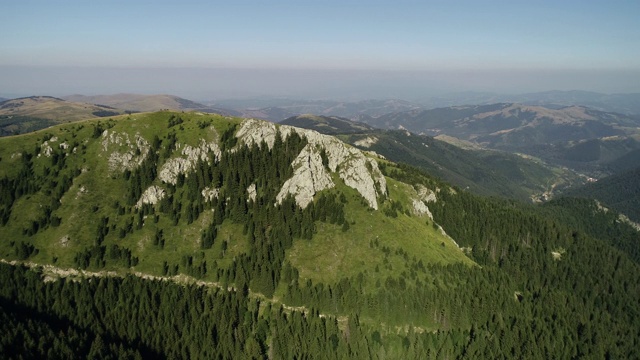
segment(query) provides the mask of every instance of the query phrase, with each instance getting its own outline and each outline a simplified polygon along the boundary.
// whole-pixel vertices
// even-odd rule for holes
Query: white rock
[[[263,140],[271,150],[273,146],[277,129],[275,124],[263,121],[252,119],[245,119],[242,123],[235,136],[250,147],[252,144],[260,145]],[[282,139],[286,138],[283,134]]]
[[[426,204],[422,201],[421,200],[413,199],[412,201],[414,212],[414,214],[419,215],[425,215],[425,214],[432,220],[433,220],[433,216]]]
[[[377,196],[386,194],[386,180],[380,171],[376,161],[367,157],[359,150],[354,148],[331,136],[321,134],[315,131],[283,125],[276,129],[276,125],[268,122],[251,119],[246,119],[241,125],[235,136],[246,145],[259,144],[264,140],[267,145],[272,148],[278,128],[284,141],[291,133],[295,132],[306,139],[310,148],[319,153],[320,149],[325,149],[328,160],[328,166],[331,172],[337,172],[346,185],[358,191],[366,199],[372,209],[378,209]],[[296,194],[304,192],[300,199],[304,203],[310,194],[315,194],[315,189],[307,187],[313,182],[305,181],[299,184],[289,183],[285,192],[296,191]],[[312,176],[320,176],[321,172],[315,171]],[[307,152],[312,151],[307,148]]]
[[[427,203],[433,202],[437,202],[437,200],[436,193],[422,185],[418,184],[417,187],[417,193],[421,200],[422,200]]]
[[[206,201],[211,201],[215,198],[218,198],[219,194],[219,189],[206,187],[207,188],[203,189],[201,193],[203,197]]]
[[[136,134],[134,142],[131,141],[127,133],[118,133],[105,130],[102,135],[102,144],[103,152],[109,153],[108,163],[110,171],[117,171],[132,170],[141,165],[150,150],[150,145],[140,134]],[[136,150],[140,152],[137,154]]]
[[[153,185],[146,189],[141,196],[141,197],[136,204],[137,209],[138,208],[145,204],[150,204],[154,205],[159,201],[165,196],[165,190],[157,186]]]
[[[359,140],[353,143],[357,146],[368,148],[378,142],[378,138],[371,136],[370,136],[363,139]]]
[[[247,201],[253,201],[255,202],[257,196],[257,192],[255,183],[252,183],[251,185],[247,187],[248,198]]]
[[[276,199],[279,203],[290,194],[294,196],[297,204],[302,208],[306,208],[311,201],[316,193],[327,188],[331,188],[335,186],[329,174],[322,163],[322,159],[318,150],[310,144],[307,144],[293,162],[294,171],[294,175],[285,182]]]
[[[45,141],[41,147],[41,153],[37,155],[39,158],[42,154],[43,155],[46,157],[50,157],[53,151],[53,149],[49,143],[49,141]],[[50,140],[50,141],[54,139],[55,139],[55,137]]]
[[[221,154],[221,150],[216,142],[211,142],[207,143],[203,138],[200,143],[196,148],[189,145],[176,144],[177,149],[182,149],[179,156],[168,160],[165,163],[162,167],[159,174],[159,178],[166,183],[176,184],[178,175],[181,174],[187,174],[193,169],[199,160],[208,161],[208,155],[211,150],[215,157],[215,161],[219,160]]]

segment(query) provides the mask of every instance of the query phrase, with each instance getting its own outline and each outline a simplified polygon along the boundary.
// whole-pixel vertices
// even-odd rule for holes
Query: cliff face
[[[166,183],[176,184],[178,175],[190,172],[199,160],[207,161],[209,151],[213,153],[218,160],[220,158],[221,151],[217,143],[213,142],[208,143],[202,138],[199,146],[195,147],[187,145],[182,146],[181,144],[176,145],[178,148],[182,147],[181,156],[175,157],[168,160],[163,166],[159,174],[159,178]]]
[[[284,183],[277,196],[277,201],[280,202],[289,195],[293,196],[300,207],[305,208],[312,201],[315,194],[322,190],[336,187],[331,174],[336,174],[348,186],[358,191],[371,208],[378,210],[378,198],[387,195],[387,186],[385,178],[379,169],[376,160],[372,158],[375,154],[367,154],[331,136],[321,134],[315,131],[283,125],[278,127],[274,124],[260,120],[246,119],[241,124],[236,133],[240,145],[245,144],[249,145],[266,143],[267,147],[272,148],[278,131],[283,139],[294,133],[306,139],[307,144],[291,164],[294,171],[293,176]],[[150,150],[150,143],[136,133],[134,140],[126,134],[105,130],[102,136],[102,150],[108,158],[110,172],[115,172],[134,169],[140,165]],[[196,147],[180,143],[176,144],[177,155],[167,160],[159,170],[158,177],[164,184],[176,184],[178,175],[190,173],[199,160],[206,161],[212,152],[216,160],[220,159],[221,151],[217,141],[208,142],[202,139]],[[157,186],[146,192],[137,204],[154,203],[163,197],[163,188]],[[255,187],[248,189],[252,197],[256,196]],[[202,196],[209,200],[215,195],[208,193]]]
[[[386,180],[379,169],[376,161],[368,157],[362,152],[348,145],[333,137],[321,134],[315,131],[282,125],[279,129],[283,140],[293,132],[307,139],[307,145],[291,165],[294,169],[294,175],[286,181],[278,196],[278,201],[282,201],[288,194],[293,195],[298,205],[304,208],[310,203],[317,192],[335,186],[330,173],[337,173],[346,185],[358,191],[373,209],[378,209],[378,196],[387,196]],[[248,145],[259,144],[263,141],[271,148],[274,143],[278,129],[274,124],[258,120],[248,119],[243,121],[236,135],[240,142]],[[323,150],[326,155],[327,163],[323,164],[321,154]]]

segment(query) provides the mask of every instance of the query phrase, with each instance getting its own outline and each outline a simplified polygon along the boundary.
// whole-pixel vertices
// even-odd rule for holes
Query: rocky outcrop
[[[247,201],[253,201],[255,202],[257,195],[257,191],[256,186],[253,182],[251,185],[247,187],[248,198]]]
[[[327,172],[319,169],[316,165],[314,151],[319,159],[319,151],[324,148],[328,161],[328,167],[331,172],[337,172],[346,185],[358,191],[373,209],[378,209],[377,196],[387,195],[386,180],[380,171],[375,160],[367,157],[359,150],[342,142],[334,137],[321,134],[315,131],[283,125],[278,127],[274,124],[252,119],[246,119],[235,134],[242,144],[251,145],[265,143],[272,149],[278,129],[283,140],[294,132],[307,140],[308,145],[292,165],[298,174],[289,179],[279,194],[291,194],[299,200],[298,205],[308,204],[307,200],[317,192],[318,184],[329,187],[335,185],[328,185],[326,180]],[[301,166],[315,166],[314,170],[297,170]]]
[[[275,141],[277,129],[275,124],[264,121],[252,119],[245,119],[242,123],[235,136],[245,144],[249,146],[254,145],[260,145],[264,141],[271,150]],[[289,133],[288,131],[281,135],[284,140]],[[280,126],[282,134],[282,131],[285,126]]]
[[[41,151],[38,155],[39,158],[41,156],[50,157],[53,151],[52,145],[50,144],[55,142],[59,139],[57,137],[53,136],[48,140],[43,142],[42,146],[41,147]]]
[[[154,185],[155,186],[151,186],[145,190],[136,204],[137,209],[138,208],[145,204],[150,204],[154,205],[159,201],[165,196],[165,190],[159,187]]]
[[[440,191],[437,188],[435,192],[429,189],[422,185],[418,184],[416,190],[418,195],[421,200],[427,203],[433,202],[437,202],[436,192]]]
[[[110,171],[116,171],[133,170],[141,164],[147,156],[150,149],[150,145],[140,134],[136,134],[132,142],[127,133],[118,133],[114,131],[105,130],[102,135],[102,148],[104,153],[109,153],[108,165]]]
[[[203,138],[199,145],[195,147],[188,145],[177,144],[177,149],[183,148],[180,152],[180,156],[167,160],[160,170],[159,177],[164,183],[177,184],[177,178],[179,174],[187,174],[193,169],[199,160],[205,161],[209,161],[208,155],[211,151],[215,157],[215,161],[219,160],[221,154],[221,150],[216,142],[206,142]]]
[[[324,166],[318,149],[310,144],[307,144],[293,162],[291,166],[295,169],[293,176],[285,182],[277,197],[279,203],[290,194],[294,196],[296,202],[300,207],[305,208],[313,200],[313,196],[318,192],[325,189],[334,187],[335,185]]]
[[[365,138],[354,142],[355,145],[358,146],[368,148],[377,143],[379,139],[373,136],[369,136]]]
[[[219,189],[215,188],[205,187],[207,188],[203,189],[201,193],[205,201],[211,201],[215,198],[218,198],[219,194]]]
[[[433,220],[433,216],[426,204],[421,200],[415,199],[412,200],[413,209],[414,214],[421,216],[426,214],[431,220]]]

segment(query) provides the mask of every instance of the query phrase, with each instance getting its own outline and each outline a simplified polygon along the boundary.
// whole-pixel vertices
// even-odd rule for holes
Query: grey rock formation
[[[212,151],[217,161],[221,154],[221,150],[216,142],[207,142],[202,138],[200,143],[196,148],[194,146],[177,144],[178,151],[181,147],[182,149],[179,156],[167,160],[160,170],[159,176],[160,180],[166,183],[176,184],[178,175],[190,172],[195,166],[199,160],[208,161],[208,153]]]
[[[432,220],[433,220],[433,216],[426,204],[421,200],[415,199],[412,200],[413,209],[414,214],[419,215],[425,215],[425,214]]]
[[[277,197],[279,203],[290,194],[294,196],[296,202],[300,207],[305,208],[313,200],[313,196],[318,192],[325,189],[334,187],[335,185],[322,163],[322,159],[318,150],[310,144],[307,144],[293,162],[291,166],[295,169],[293,176],[285,182]]]
[[[247,201],[255,201],[257,196],[257,191],[255,183],[252,183],[251,185],[247,187],[248,198]]]
[[[357,141],[353,143],[357,146],[368,148],[377,143],[379,139],[373,136],[369,136],[365,138]]]
[[[323,188],[331,187],[335,185],[328,185],[326,180],[327,172],[320,170],[316,165],[314,151],[319,158],[319,151],[324,148],[328,161],[328,167],[331,172],[337,172],[346,185],[358,191],[373,209],[378,209],[377,197],[387,195],[386,180],[380,171],[375,160],[367,157],[363,152],[348,145],[333,137],[321,134],[312,130],[302,129],[284,125],[278,127],[274,124],[252,119],[246,119],[242,124],[236,135],[240,142],[248,145],[265,143],[272,149],[278,128],[284,140],[293,132],[306,138],[309,147],[304,154],[295,160],[293,166],[298,175],[289,179],[279,194],[294,194],[300,206],[308,204],[307,200],[315,194],[320,186],[311,184],[325,184]],[[298,170],[298,166],[316,166],[308,171]]]
[[[53,137],[46,141],[44,141],[41,147],[41,151],[38,155],[39,158],[41,156],[50,157],[53,151],[52,145],[50,144],[55,142],[59,139],[57,137],[53,136]]]
[[[151,186],[145,190],[136,204],[137,209],[138,208],[145,204],[155,204],[162,199],[165,195],[165,190],[159,187],[160,186]]]
[[[114,131],[105,130],[102,135],[102,146],[103,152],[107,153],[109,157],[108,162],[110,171],[116,171],[133,170],[141,164],[147,156],[150,149],[150,145],[140,134],[136,134],[133,142],[127,133],[118,133]]]
[[[417,193],[420,199],[426,203],[435,202],[437,201],[436,193],[440,191],[441,190],[437,188],[435,192],[429,189],[422,185],[418,184],[417,187]]]
[[[205,187],[207,188],[203,189],[201,193],[205,201],[211,201],[215,198],[218,198],[219,194],[219,189],[215,188]]]

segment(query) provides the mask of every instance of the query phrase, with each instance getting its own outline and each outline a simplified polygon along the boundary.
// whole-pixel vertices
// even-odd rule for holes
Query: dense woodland
[[[155,206],[134,207],[145,188],[157,181],[159,167],[175,150],[176,132],[183,122],[175,116],[168,119],[169,134],[152,140],[151,149],[139,168],[118,175],[126,185],[126,201],[109,205],[119,217],[102,216],[85,248],[73,256],[78,269],[130,268],[139,262],[134,249],[118,245],[116,240],[143,229],[144,219],[176,225],[194,223],[207,210],[214,209],[212,221],[200,234],[201,251],[226,251],[226,242],[217,235],[224,221],[241,225],[250,249],[229,262],[207,262],[196,253],[177,262],[158,264],[164,276],[182,274],[215,282],[219,286],[198,286],[129,276],[69,279],[47,277],[42,269],[0,264],[1,353],[8,358],[337,358],[540,358],[634,358],[640,345],[639,233],[616,221],[616,213],[595,216],[589,201],[565,199],[537,207],[500,199],[480,197],[458,189],[439,191],[438,201],[429,205],[435,221],[477,262],[475,266],[425,264],[404,250],[373,242],[369,245],[390,257],[404,258],[400,276],[382,276],[369,271],[331,283],[312,283],[285,259],[293,242],[311,240],[320,224],[334,224],[349,233],[345,202],[354,200],[338,190],[324,191],[303,211],[291,197],[274,207],[276,194],[292,173],[291,163],[307,142],[295,133],[284,139],[278,133],[273,147],[238,145],[233,125],[221,134],[222,155],[217,160],[213,153],[168,188],[168,194]],[[56,216],[56,206],[81,171],[67,163],[61,149],[57,149],[46,172],[34,171],[33,159],[38,150],[23,153],[21,167],[13,177],[0,178],[0,224],[7,227],[16,200],[42,190],[49,200],[41,218],[22,231],[28,237],[67,220]],[[448,189],[447,185],[410,166],[385,163],[380,165],[384,175],[409,184]],[[27,260],[40,250],[27,242],[14,242],[15,259]],[[168,240],[162,228],[157,228],[152,244],[161,252]],[[388,217],[403,216],[401,204],[387,203]],[[219,195],[208,201],[200,193],[207,188],[218,188]],[[246,190],[253,183],[258,190],[256,200],[251,200]],[[104,125],[96,125],[94,136],[100,136]]]

